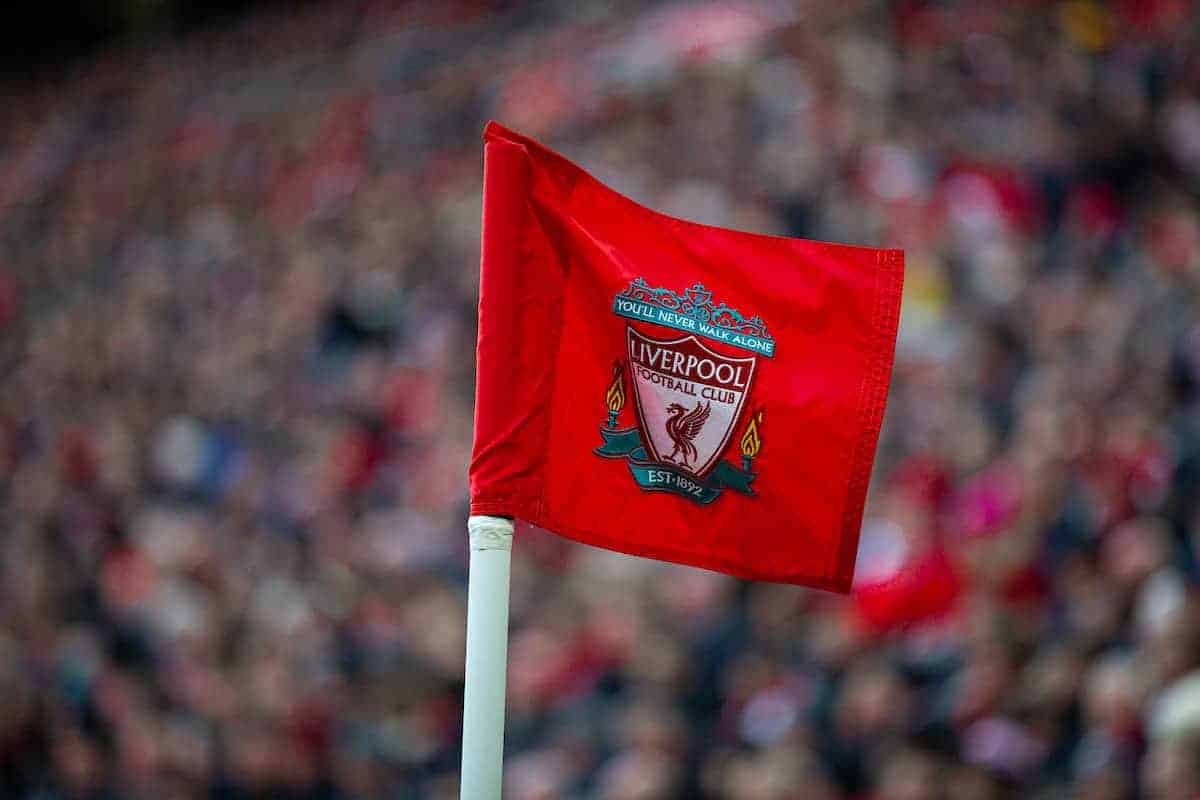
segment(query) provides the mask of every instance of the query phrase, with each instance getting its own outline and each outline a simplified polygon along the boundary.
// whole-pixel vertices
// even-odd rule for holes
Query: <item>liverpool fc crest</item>
[[[602,445],[594,451],[604,457],[625,459],[636,483],[646,490],[671,492],[704,504],[714,501],[727,487],[752,496],[753,460],[762,448],[762,409],[742,421],[759,356],[774,356],[774,342],[760,318],[747,318],[729,306],[713,304],[711,294],[699,283],[679,294],[663,289],[653,289],[639,278],[615,298],[613,310],[619,316],[675,329],[685,335],[663,338],[627,324],[625,358],[614,363],[613,377],[604,394],[609,417],[601,426]],[[636,426],[619,429],[618,419],[626,404],[625,385],[627,378],[633,390]],[[744,427],[739,443],[742,459],[740,466],[722,458],[740,423]],[[702,338],[748,353],[732,355],[718,351]]]

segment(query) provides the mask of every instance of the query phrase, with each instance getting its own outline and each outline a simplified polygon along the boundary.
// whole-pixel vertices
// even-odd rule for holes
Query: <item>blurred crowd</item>
[[[907,249],[904,308],[890,403],[861,541],[856,588],[849,598],[618,556],[519,528],[513,566],[505,797],[515,800],[1000,800],[1195,800],[1200,794],[1200,9],[1188,0],[907,0],[533,3],[353,1],[261,13],[183,38],[121,45],[57,77],[6,88],[0,132],[0,796],[19,800],[456,798],[465,616],[465,471],[470,445],[483,125],[489,117],[544,140],[637,200],[681,217],[756,231]]]

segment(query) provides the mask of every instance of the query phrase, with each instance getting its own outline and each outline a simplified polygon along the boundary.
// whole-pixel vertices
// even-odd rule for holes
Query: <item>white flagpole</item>
[[[501,795],[506,679],[511,546],[513,535],[513,520],[489,516],[471,516],[468,521],[470,543],[461,780],[460,800],[500,800]]]

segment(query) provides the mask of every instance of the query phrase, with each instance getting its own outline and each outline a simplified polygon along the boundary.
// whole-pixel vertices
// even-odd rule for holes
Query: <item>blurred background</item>
[[[471,431],[483,123],[493,117],[557,148],[638,201],[700,222],[812,238],[907,249],[908,271],[894,379],[851,597],[844,597],[623,557],[521,529],[514,549],[506,797],[515,800],[996,800],[1000,799],[1196,800],[1200,779],[1200,9],[1186,0],[557,2],[343,1],[255,4],[133,1],[40,6],[40,21],[6,24],[0,116],[0,797],[23,800],[456,798],[465,619],[465,474]]]

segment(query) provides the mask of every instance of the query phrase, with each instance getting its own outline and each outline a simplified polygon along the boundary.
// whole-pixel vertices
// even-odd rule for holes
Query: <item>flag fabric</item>
[[[470,467],[471,514],[511,516],[578,541],[635,555],[699,566],[742,577],[849,591],[860,525],[890,378],[903,282],[903,252],[745,233],[676,219],[645,208],[602,184],[567,158],[492,121],[485,129],[484,197],[474,445]]]

